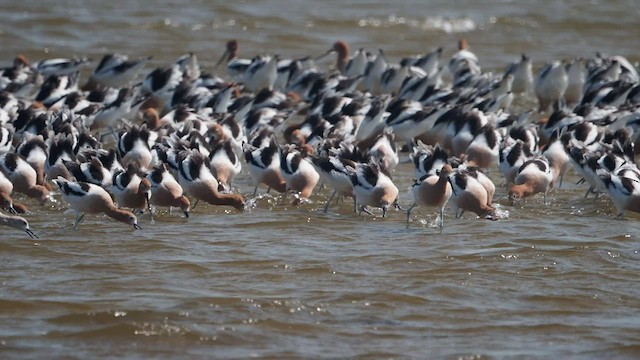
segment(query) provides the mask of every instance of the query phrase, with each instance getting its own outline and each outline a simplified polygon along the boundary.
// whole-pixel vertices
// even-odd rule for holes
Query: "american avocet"
[[[311,161],[314,166],[320,175],[324,182],[328,183],[334,190],[324,207],[324,212],[326,213],[331,202],[335,195],[354,197],[353,188],[350,177],[350,173],[347,167],[356,168],[356,163],[348,159],[344,159],[337,156],[319,157],[315,156],[311,156]]]
[[[415,175],[417,179],[427,176],[435,175],[437,171],[441,170],[444,165],[448,162],[449,154],[438,144],[434,145],[436,146],[426,145],[419,140],[418,140],[416,146],[412,148],[412,153],[409,155],[414,164],[415,170]]]
[[[303,70],[298,73],[297,76],[290,80],[288,87],[286,89],[287,92],[297,94],[298,97],[305,101],[312,101],[317,95],[319,84],[325,82],[325,73],[318,71],[314,66]]]
[[[542,142],[547,142],[550,138],[553,132],[557,130],[560,131],[564,128],[567,127],[567,128],[584,121],[584,117],[576,114],[568,112],[563,109],[552,112],[547,119],[543,119],[541,126],[539,126],[538,130],[540,138]]]
[[[462,113],[462,116],[456,118],[451,122],[449,123],[444,141],[445,147],[450,145],[453,155],[457,156],[465,153],[470,143],[479,132],[489,121],[488,117],[481,111],[477,109],[472,109]]]
[[[499,169],[505,180],[507,190],[514,181],[519,169],[525,161],[534,156],[529,150],[529,147],[525,145],[522,140],[519,139],[514,141],[503,141],[500,147],[499,154]]]
[[[19,155],[15,153],[8,153],[0,156],[0,169],[13,184],[13,190],[38,200],[43,204],[49,199],[49,191],[46,187],[37,184],[37,174],[34,168],[30,165]]]
[[[274,139],[270,138],[268,146],[258,148],[246,143],[242,145],[246,162],[255,184],[254,195],[256,195],[259,183],[263,183],[268,186],[268,191],[272,188],[281,193],[286,192],[286,182],[280,171],[280,159],[278,146]]]
[[[294,79],[305,67],[312,66],[312,62],[309,57],[298,59],[279,59],[277,63],[277,77],[275,82],[272,87],[280,91],[285,91],[288,87],[292,79]]]
[[[105,169],[112,174],[119,170],[123,170],[124,168],[120,162],[120,157],[117,151],[113,147],[107,150],[98,148],[92,149],[83,149],[77,153],[77,159],[82,162],[90,162],[92,157],[97,158]]]
[[[462,84],[470,78],[481,74],[481,68],[479,65],[478,57],[474,53],[469,50],[468,42],[464,39],[460,39],[458,43],[458,51],[453,54],[452,55],[447,65],[447,70],[453,77],[453,81],[454,85],[458,85]]]
[[[32,67],[38,71],[43,77],[47,77],[51,75],[70,75],[78,72],[81,68],[90,64],[91,60],[85,57],[80,58],[69,59],[61,58],[45,59],[33,64]]]
[[[109,103],[98,111],[87,118],[86,122],[92,131],[100,130],[105,128],[109,130],[110,134],[115,136],[115,130],[118,124],[131,110],[135,95],[133,90],[125,87],[119,89],[116,99]],[[101,139],[102,140],[107,134],[102,134]]]
[[[237,154],[231,139],[223,139],[215,143],[209,155],[209,165],[212,172],[218,181],[220,186],[219,191],[230,190],[233,179],[241,172],[242,166],[241,162]]]
[[[622,169],[630,169],[634,170],[638,168],[635,163],[634,144],[629,140],[628,140],[622,144],[616,139],[611,146],[613,147],[597,160],[599,166],[611,172],[616,172]]]
[[[539,151],[539,146],[540,140],[538,134],[538,130],[536,126],[532,124],[528,124],[524,125],[516,125],[510,128],[508,134],[509,138],[515,140],[522,140],[524,146],[528,147],[528,152],[534,154]]]
[[[495,84],[490,93],[486,94],[487,98],[484,102],[480,103],[477,107],[485,112],[490,113],[496,112],[499,110],[508,110],[512,103],[514,96],[512,90],[513,74],[508,74]]]
[[[59,188],[62,196],[70,205],[76,214],[76,218],[73,227],[76,231],[78,225],[84,218],[85,213],[94,214],[103,213],[112,218],[118,221],[131,225],[136,229],[141,229],[134,214],[129,211],[117,208],[108,192],[98,185],[91,184],[84,182],[71,182],[61,177],[52,180]]]
[[[41,185],[45,185],[45,164],[47,157],[47,145],[44,140],[42,135],[32,135],[28,133],[25,133],[22,140],[16,148],[16,152],[23,157],[27,163],[33,167],[36,172],[36,184]]]
[[[246,59],[238,58],[237,54],[238,48],[238,42],[235,40],[231,40],[226,43],[225,53],[224,52],[214,67],[217,67],[226,60],[228,66],[226,66],[228,74],[233,81],[237,82],[241,82],[247,69],[251,63],[251,59]]]
[[[207,165],[206,159],[203,154],[196,150],[191,150],[180,163],[179,170],[179,183],[187,194],[192,196],[198,200],[204,201],[212,205],[224,205],[231,206],[240,211],[244,211],[245,207],[245,202],[243,197],[239,194],[222,194],[218,192],[219,185],[215,177],[211,172]]]
[[[35,87],[41,83],[42,77],[33,70],[27,58],[23,55],[17,55],[14,59],[11,67],[2,69],[0,69],[0,88],[3,89],[10,90],[17,96],[26,96],[30,95]]]
[[[388,172],[392,172],[397,166],[399,162],[398,150],[395,141],[395,136],[392,129],[387,128],[383,133],[377,136],[367,152],[368,156],[375,158],[382,169]]]
[[[603,179],[598,172],[600,168],[598,161],[601,156],[601,151],[590,151],[584,146],[571,143],[566,148],[566,150],[569,155],[575,170],[581,175],[583,180],[589,184],[589,188],[585,194],[585,198],[591,193],[595,193],[596,200],[599,196],[599,193],[604,191],[606,187]]]
[[[335,53],[337,57],[336,64],[336,69],[342,74],[348,77],[355,77],[364,75],[368,61],[368,57],[366,52],[363,48],[358,50],[353,57],[350,57],[350,51],[348,45],[343,41],[336,41],[329,50],[316,59],[321,59],[330,54]]]
[[[27,220],[22,217],[18,216],[13,216],[7,215],[0,213],[0,225],[9,226],[22,231],[26,232],[30,237],[30,238],[34,238],[38,239],[37,235],[30,229],[29,225]]]
[[[568,70],[568,81],[567,88],[564,95],[564,100],[568,107],[573,107],[580,102],[582,98],[583,92],[586,76],[586,70],[584,66],[584,62],[582,58],[576,58],[570,63]]]
[[[390,104],[387,110],[390,114],[385,121],[386,126],[391,127],[395,136],[397,142],[409,141],[431,129],[438,118],[449,109],[445,106],[433,106],[423,107],[418,101],[402,100],[396,100]]]
[[[320,176],[311,163],[307,158],[307,154],[301,151],[294,145],[286,144],[280,150],[280,169],[287,185],[287,189],[295,192],[300,196],[294,201],[297,203],[308,200],[308,199],[319,180]]]
[[[368,213],[367,207],[370,206],[381,208],[385,218],[390,205],[398,206],[398,189],[391,179],[390,175],[383,170],[376,160],[372,159],[369,163],[358,163],[354,169],[350,169],[351,173],[351,180],[356,198],[356,203],[360,208],[360,212],[364,211]]]
[[[592,95],[588,95],[598,92],[600,88],[609,83],[618,81],[620,79],[621,71],[621,63],[614,59],[609,59],[599,56],[593,58],[588,62],[587,67],[588,74],[583,89],[585,99],[594,96]]]
[[[410,64],[408,59],[403,59],[400,64],[388,66],[382,74],[380,83],[381,93],[386,94],[398,94],[401,87],[404,82],[410,75]],[[426,76],[420,68],[420,79]]]
[[[622,169],[614,173],[605,170],[600,172],[599,173],[607,191],[614,202],[619,213],[618,217],[624,219],[624,211],[628,210],[636,213],[640,212],[640,173],[637,169]]]
[[[495,184],[493,182],[485,172],[484,172],[472,162],[468,161],[469,162],[464,162],[458,165],[458,169],[466,171],[468,175],[473,177],[484,187],[487,192],[487,206],[493,206],[493,198],[495,194],[496,190]]]
[[[530,57],[523,53],[520,60],[509,65],[509,66],[505,72],[505,76],[509,74],[513,74],[513,80],[511,86],[511,90],[515,93],[519,94],[521,93],[528,94],[532,93],[534,80],[533,81],[532,63]]]
[[[35,98],[35,100],[41,103],[45,106],[48,107],[54,104],[67,95],[78,90],[77,84],[79,73],[68,75],[51,75],[45,80]]]
[[[118,143],[118,150],[122,159],[122,163],[125,167],[132,163],[138,168],[145,171],[150,167],[153,157],[150,149],[155,141],[154,133],[150,132],[144,124],[140,127],[135,125],[120,136]]]
[[[480,129],[468,146],[466,152],[467,160],[474,163],[479,167],[485,169],[498,163],[499,155],[499,146],[502,139],[499,130],[495,129],[494,124],[488,123]]]
[[[166,207],[177,207],[181,209],[187,218],[189,217],[190,205],[189,199],[183,195],[183,190],[179,183],[167,169],[164,163],[154,167],[150,173],[147,176],[151,183],[151,194],[150,203],[155,206]]]
[[[553,106],[554,110],[562,109],[563,97],[568,85],[568,76],[563,62],[558,61],[554,61],[542,67],[535,81],[534,90],[539,103],[538,112],[546,112],[550,106]]]
[[[421,77],[413,76],[407,78],[402,84],[401,88],[398,91],[396,96],[400,99],[418,101],[424,100],[424,96],[429,92],[435,90],[435,86],[433,85],[431,80],[427,77]],[[432,105],[432,103],[425,101],[425,104]]]
[[[130,84],[142,69],[146,63],[152,57],[147,57],[134,60],[129,60],[127,55],[115,54],[107,54],[102,59],[97,67],[93,72],[87,85],[85,85],[85,89],[90,89],[94,88],[96,83],[106,87],[121,88]]]
[[[625,103],[630,94],[636,89],[637,83],[630,83],[623,80],[616,80],[599,84],[586,91],[583,96],[579,105],[584,106],[592,105],[599,109],[609,108],[614,109],[619,107]],[[586,108],[592,109],[593,107],[590,106]]]
[[[78,163],[78,162],[62,160],[62,162],[67,169],[69,174],[78,182],[86,182],[106,188],[110,187],[112,183],[112,175],[110,171],[106,169],[100,160],[96,157],[91,157],[88,162]],[[71,178],[66,180],[72,180]]]
[[[85,94],[79,91],[74,91],[67,94],[50,106],[50,109],[57,111],[63,111],[68,110],[72,114],[87,116],[91,116],[100,110],[104,105],[101,103],[92,102],[87,100]]]
[[[175,64],[171,66],[162,68],[157,68],[150,72],[145,78],[142,83],[142,90],[145,92],[150,93],[160,101],[161,107],[167,110],[171,110],[172,106],[172,99],[175,92],[182,79],[184,74],[179,65]]]
[[[201,77],[201,71],[197,56],[194,52],[190,52],[181,56],[176,60],[176,64],[184,75],[184,78],[190,81],[194,81]]]
[[[543,193],[544,197],[544,204],[547,205],[547,194],[551,187],[553,179],[553,174],[548,161],[545,157],[538,157],[538,158],[527,160],[520,168],[514,180],[514,184],[509,191],[509,198],[513,201],[517,201],[521,199],[525,202],[525,198],[532,196],[538,193]]]
[[[375,95],[381,95],[381,81],[382,75],[388,66],[383,50],[379,48],[379,53],[376,57],[372,64],[368,65],[365,70],[363,82],[364,91],[368,91]]]
[[[445,164],[442,169],[437,171],[437,174],[431,175],[430,176],[426,175],[419,179],[413,184],[412,189],[414,199],[414,203],[407,211],[407,222],[409,222],[411,210],[417,205],[433,207],[438,207],[440,211],[440,220],[439,225],[442,230],[444,223],[444,209],[448,201],[452,194],[452,188],[449,181],[449,177],[453,171],[452,167],[448,164]]]
[[[464,169],[460,170],[459,169],[450,174],[450,180],[452,187],[452,195],[454,199],[454,209],[457,218],[462,216],[465,211],[470,211],[481,217],[494,220],[495,208],[490,204],[489,195],[485,186],[475,177],[470,175],[469,171]]]
[[[559,178],[558,187],[559,189],[562,185],[563,179],[570,168],[571,164],[569,156],[565,150],[564,146],[561,140],[561,136],[565,136],[565,132],[561,130],[555,130],[552,134],[549,140],[542,151],[542,155],[548,160],[553,176],[550,187],[554,188]]]
[[[286,119],[287,115],[284,113],[272,108],[262,108],[250,111],[242,122],[240,122],[244,125],[245,133],[250,134],[255,130],[265,125],[272,126],[270,127],[275,128],[282,124]]]
[[[438,75],[439,71],[439,62],[442,55],[443,49],[441,46],[436,49],[428,52],[421,56],[410,58],[410,65],[416,67],[423,69],[428,77],[431,78]]]
[[[248,68],[246,69],[243,80],[244,87],[252,92],[256,92],[263,88],[273,89],[278,74],[277,72],[278,56],[256,56],[252,61]]]
[[[356,129],[355,140],[358,141],[373,140],[384,128],[385,122],[389,114],[386,110],[392,100],[392,96],[382,96],[373,98],[370,103],[369,109],[364,117],[359,124],[357,131]]]
[[[150,181],[146,178],[146,174],[142,173],[130,163],[126,170],[120,170],[113,173],[111,191],[114,196],[117,206],[121,208],[130,208],[134,210],[143,210],[147,207],[150,211],[150,204],[149,199],[150,195],[149,191],[151,187]]]

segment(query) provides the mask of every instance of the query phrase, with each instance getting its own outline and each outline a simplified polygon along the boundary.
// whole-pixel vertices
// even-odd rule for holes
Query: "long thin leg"
[[[330,204],[337,192],[337,190],[334,190],[332,194],[326,204],[324,208],[324,212],[327,213]]]
[[[593,187],[590,186],[584,196],[584,198],[587,198],[590,192],[592,192],[593,188]]]
[[[77,230],[77,227],[78,225],[84,218],[85,213],[78,213],[75,220],[73,227],[73,230]]]
[[[254,197],[256,196],[258,188],[258,185],[256,185],[254,189],[253,196]]]
[[[146,195],[147,208],[150,214],[152,224],[155,220],[154,219],[152,208],[150,202],[150,198],[151,196],[149,192],[147,192]]]
[[[416,203],[414,203],[407,211],[407,216],[406,220],[408,224],[410,219],[410,214],[412,210],[416,205]]]
[[[444,225],[444,206],[440,208],[440,230],[442,230]]]
[[[199,199],[196,199],[196,201],[192,207],[191,208],[191,209],[195,209],[199,202]]]
[[[367,206],[362,205],[360,209],[359,215],[361,215],[362,212],[365,212],[367,214],[372,215],[374,214],[370,212],[366,207]]]

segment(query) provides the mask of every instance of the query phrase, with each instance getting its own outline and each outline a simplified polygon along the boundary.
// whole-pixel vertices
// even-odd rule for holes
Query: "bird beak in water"
[[[141,228],[137,223],[133,225],[134,229],[139,230],[143,229]]]
[[[9,207],[9,212],[14,215],[18,215],[18,213],[16,209],[12,206]]]
[[[26,229],[25,231],[32,239],[35,238],[35,239],[39,239],[39,237],[30,229]]]
[[[189,218],[189,212],[188,211],[184,211],[185,217],[188,218]]]
[[[222,64],[226,58],[228,56],[229,52],[227,49],[222,55],[218,61],[214,66],[214,68],[216,68],[220,66],[220,64]]]

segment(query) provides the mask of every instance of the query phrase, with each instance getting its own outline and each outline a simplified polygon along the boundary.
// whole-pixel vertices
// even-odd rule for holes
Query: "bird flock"
[[[439,209],[439,227],[444,227],[445,207],[450,204],[458,218],[466,211],[484,219],[498,219],[493,201],[496,186],[485,172],[498,168],[513,203],[541,193],[546,206],[549,190],[561,188],[564,175],[573,168],[588,186],[585,196],[607,194],[623,218],[625,211],[640,212],[640,173],[634,159],[640,121],[640,81],[637,68],[624,57],[595,54],[592,58],[550,61],[534,74],[532,60],[524,54],[500,73],[483,72],[478,58],[463,39],[448,58],[443,47],[393,63],[382,50],[372,53],[362,48],[352,53],[346,43],[338,40],[323,55],[288,59],[266,54],[244,59],[238,56],[238,42],[232,39],[213,70],[221,76],[205,73],[193,52],[180,57],[176,62],[144,72],[151,58],[130,59],[124,54],[106,54],[96,66],[90,58],[46,59],[33,63],[21,55],[0,72],[0,207],[13,215],[0,213],[0,222],[36,237],[24,216],[31,214],[24,200],[32,207],[62,200],[76,213],[75,230],[87,214],[103,214],[139,229],[138,216],[148,211],[152,221],[156,208],[178,208],[188,219],[193,203],[199,201],[244,211],[262,187],[282,194],[282,203],[303,204],[323,185],[332,191],[323,209],[327,211],[336,196],[354,198],[354,212],[371,214],[370,208],[380,208],[384,218],[391,207],[406,211],[408,222],[415,205]],[[403,210],[392,175],[403,160],[414,165],[411,206]],[[239,194],[232,181],[247,168],[255,186],[253,194]],[[515,113],[512,103],[519,98],[532,101],[537,98],[538,108]],[[324,59],[333,54],[336,62]],[[287,193],[296,194],[288,201]]]

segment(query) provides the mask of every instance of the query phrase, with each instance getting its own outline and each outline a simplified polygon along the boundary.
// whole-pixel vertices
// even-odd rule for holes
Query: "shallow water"
[[[389,218],[353,215],[350,200],[331,207],[327,215],[321,211],[330,190],[318,188],[309,203],[299,206],[281,205],[279,198],[261,197],[245,214],[200,203],[188,221],[178,214],[161,213],[153,224],[146,215],[139,220],[143,230],[135,231],[102,216],[88,216],[77,231],[72,231],[73,216],[62,202],[43,208],[31,203],[34,213],[26,216],[41,240],[34,241],[8,228],[0,229],[0,354],[2,358],[177,358],[349,358],[636,358],[640,356],[639,216],[630,214],[626,220],[615,220],[615,206],[605,197],[583,199],[585,189],[572,174],[552,193],[547,207],[538,196],[517,207],[509,204],[496,168],[490,173],[498,188],[496,199],[507,219],[491,222],[468,216],[455,220],[449,208],[442,233],[436,228],[436,210],[417,208],[407,226],[404,213],[391,211]],[[318,55],[340,38],[357,48],[383,48],[390,57],[397,58],[443,46],[447,58],[455,49],[455,40],[465,36],[485,69],[498,71],[525,51],[538,67],[548,60],[592,55],[597,51],[640,60],[637,50],[639,8],[634,1],[491,2],[453,1],[354,2],[326,1],[320,11],[312,1],[241,1],[221,6],[198,0],[187,4],[164,1],[61,1],[50,4],[28,0],[4,5],[0,17],[1,62],[7,65],[18,52],[32,59],[74,55],[98,58],[107,51],[139,56],[154,55],[152,66],[165,65],[187,51],[195,51],[206,70],[211,70],[228,39],[239,39],[243,57],[266,51],[287,56]],[[402,163],[394,175],[403,206],[411,205],[412,166]],[[241,193],[251,195],[252,189],[247,171],[235,183]]]

